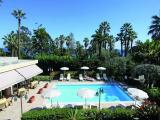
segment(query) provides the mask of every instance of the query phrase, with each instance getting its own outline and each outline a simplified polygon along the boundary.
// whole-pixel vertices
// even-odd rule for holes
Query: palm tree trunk
[[[126,43],[127,44],[125,39],[124,50],[125,48],[124,52],[125,50],[125,54],[124,54],[126,58],[127,52],[127,47]]]
[[[101,43],[99,43],[99,58],[101,55]]]
[[[123,45],[121,40],[121,56],[123,56]]]
[[[20,57],[20,31],[21,19],[18,19],[18,57],[20,60],[21,55]]]
[[[63,55],[63,43],[61,46],[61,55]]]
[[[14,51],[12,47],[11,49],[11,55],[13,58],[14,55]]]
[[[112,44],[110,40],[109,45],[109,51],[111,54],[112,48]]]
[[[131,39],[131,54],[132,52],[133,41]]]

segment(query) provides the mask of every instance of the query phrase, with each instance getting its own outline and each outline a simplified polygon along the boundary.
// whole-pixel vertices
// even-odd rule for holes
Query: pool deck
[[[27,103],[28,100],[25,100],[24,97],[22,101],[23,105],[23,112],[26,112],[32,109],[41,108],[45,106],[44,101],[44,100],[41,95],[42,94],[37,94],[37,91],[41,88],[47,83],[49,83],[49,84],[48,88],[44,88],[46,89],[50,89],[51,88],[58,83],[71,84],[95,84],[93,83],[97,84],[101,84],[105,83],[100,81],[94,82],[87,81],[83,82],[80,82],[76,80],[68,81],[70,82],[66,82],[54,80],[50,82],[40,82],[40,84],[34,89],[30,89],[28,95],[28,99],[32,96],[34,95],[35,97],[35,101],[32,103]],[[9,106],[1,111],[0,112],[0,120],[20,120],[21,114],[20,98],[18,98],[18,100],[14,102],[13,100],[13,104],[10,106]],[[132,105],[135,103],[133,102],[108,102],[106,103],[101,103],[101,106],[103,106],[103,108],[107,108],[113,106],[117,106],[115,105],[122,104],[128,106],[128,105]],[[80,104],[78,103],[73,103],[74,105],[76,104]],[[98,106],[98,103],[94,104]],[[59,104],[62,105],[63,107],[63,104]],[[82,102],[81,104],[83,104]],[[92,104],[94,103],[90,103]]]

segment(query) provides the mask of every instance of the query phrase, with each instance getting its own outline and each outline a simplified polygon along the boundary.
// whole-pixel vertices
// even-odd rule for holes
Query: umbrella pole
[[[87,101],[85,97],[85,108],[87,108]]]
[[[65,79],[65,71],[63,71],[63,79]]]
[[[58,100],[57,102],[57,109],[59,107]]]
[[[52,97],[51,100],[51,107],[53,107],[52,102]]]

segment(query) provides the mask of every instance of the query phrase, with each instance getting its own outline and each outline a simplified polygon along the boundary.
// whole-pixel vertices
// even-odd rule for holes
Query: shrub
[[[132,77],[134,77],[134,78],[140,75],[144,75],[145,77],[146,82],[145,80],[145,82],[150,89],[152,85],[153,86],[157,86],[158,87],[159,80],[160,76],[160,66],[151,64],[139,64],[141,65],[137,65],[133,70],[132,73]]]
[[[46,75],[47,76],[40,75],[38,76],[36,76],[32,78],[33,80],[40,81],[50,81],[51,79],[51,77]]]
[[[159,105],[160,107],[160,88],[151,88],[153,89],[148,89],[147,92],[149,96],[149,100],[153,101],[151,102],[156,102],[158,106]]]
[[[137,118],[139,118],[139,120],[159,120],[160,118],[160,109],[157,105],[151,104],[149,105],[145,105],[140,108],[137,109],[136,114]]]
[[[34,120],[32,119],[41,120],[74,120],[132,120],[134,115],[135,115],[135,112],[132,110],[120,108],[118,108],[114,110],[105,109],[101,110],[94,109],[88,110],[90,109],[85,110],[81,109],[69,109],[65,108],[59,109],[61,108],[57,108],[55,109],[39,110],[30,111],[22,115],[22,120]]]

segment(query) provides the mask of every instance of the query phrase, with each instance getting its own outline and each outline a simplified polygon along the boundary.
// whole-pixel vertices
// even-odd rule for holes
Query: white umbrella
[[[68,70],[70,69],[67,67],[62,67],[59,69],[65,71]]]
[[[85,70],[88,70],[89,68],[90,67],[84,66],[80,68],[83,70],[84,70],[84,74],[85,74]]]
[[[128,92],[131,94],[135,97],[137,97],[141,99],[147,99],[149,97],[147,93],[139,89],[135,88],[128,88]]]
[[[102,75],[102,71],[106,70],[106,68],[104,67],[98,67],[97,69],[101,71],[101,73]]]
[[[101,70],[106,70],[106,68],[104,67],[99,67],[96,69]]]
[[[47,99],[51,99],[51,106],[52,104],[52,98],[53,98],[57,97],[61,95],[61,92],[57,89],[53,88],[55,89],[50,89],[42,93],[42,97],[46,98]]]
[[[84,66],[82,67],[81,68],[81,69],[86,70],[90,69],[88,68],[90,67]]]
[[[67,67],[62,67],[59,69],[64,71],[63,73],[63,77],[65,75],[65,71],[66,71],[70,69]]]
[[[87,105],[87,101],[86,100],[89,98],[93,98],[95,96],[96,92],[96,91],[93,90],[88,88],[81,88],[83,89],[79,89],[77,93],[78,96],[85,99],[85,106]]]

